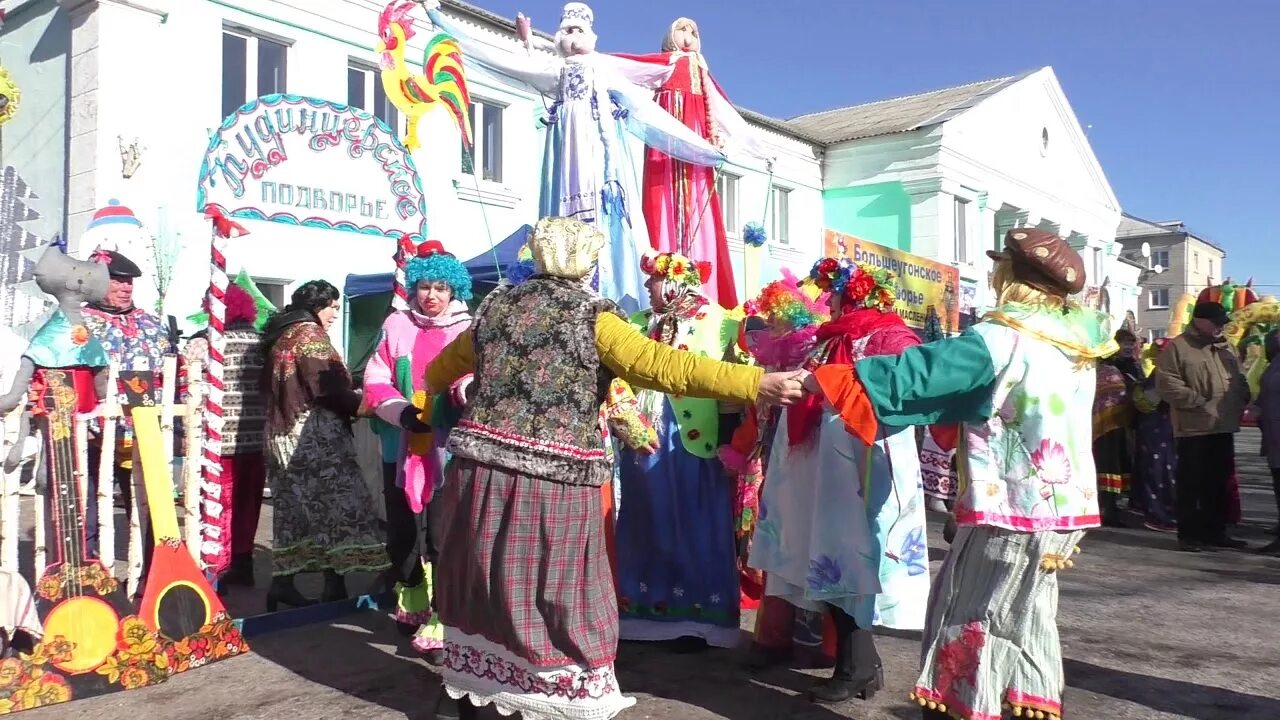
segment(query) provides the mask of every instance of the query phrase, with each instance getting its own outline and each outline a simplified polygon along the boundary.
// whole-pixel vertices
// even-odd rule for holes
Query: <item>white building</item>
[[[19,0],[7,4],[8,21],[0,34],[4,47],[24,50],[4,53],[5,64],[24,91],[25,105],[0,138],[3,163],[14,164],[45,202],[44,215],[65,218],[46,233],[65,230],[72,253],[90,252],[78,243],[92,213],[116,197],[152,229],[181,234],[183,248],[165,310],[181,318],[198,310],[208,283],[209,224],[196,209],[197,175],[213,131],[229,113],[255,97],[280,91],[364,107],[402,130],[404,122],[381,93],[375,48],[380,0]],[[444,110],[424,116],[419,133],[423,147],[413,155],[425,187],[429,232],[462,259],[478,256],[522,225],[536,221],[547,102],[526,89],[478,71],[468,71],[477,140],[474,172],[464,172],[459,133]],[[771,183],[763,162],[731,157],[720,179],[740,286],[774,271],[780,262],[806,268],[818,250],[821,234],[821,168],[812,146],[778,123],[762,120],[761,129],[778,148],[772,183],[771,218],[761,215]],[[246,220],[249,235],[229,241],[228,270],[246,269],[270,298],[279,303],[301,281],[324,278],[341,288],[347,275],[391,271],[392,239]],[[513,23],[472,6],[448,1],[445,12],[517,50]],[[772,249],[766,258],[744,250],[738,232],[753,219],[769,225]],[[415,13],[420,31],[405,56],[417,60],[430,34],[425,14]],[[124,177],[121,154],[136,142],[142,161],[130,178]],[[638,140],[632,157],[643,157]]]
[[[1063,235],[1084,255],[1091,288],[1099,288],[1109,276],[1112,301],[1135,296],[1129,287],[1117,293],[1118,275],[1112,273],[1121,248],[1114,242],[1121,208],[1051,67],[1025,74],[793,118],[787,124],[825,144],[826,226],[922,256],[954,264],[978,308],[992,303],[987,280],[991,265],[984,251],[1001,248],[1005,232],[1012,227],[1040,227]],[[1112,307],[1118,323],[1131,307]]]

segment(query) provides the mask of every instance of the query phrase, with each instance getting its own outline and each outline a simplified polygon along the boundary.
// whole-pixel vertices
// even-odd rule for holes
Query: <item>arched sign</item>
[[[407,233],[415,242],[426,238],[426,221],[423,185],[409,152],[384,121],[361,109],[321,99],[285,94],[272,94],[253,100],[225,119],[211,141],[200,172],[196,206],[201,213],[211,204],[230,217],[398,238]]]

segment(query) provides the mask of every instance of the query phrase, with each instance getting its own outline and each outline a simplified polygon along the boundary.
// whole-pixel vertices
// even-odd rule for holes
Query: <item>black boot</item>
[[[254,568],[253,557],[251,553],[233,555],[229,566],[219,579],[219,585],[254,587]]]
[[[948,713],[934,709],[922,708],[921,711],[921,716],[922,720],[952,720],[951,716]]]
[[[478,720],[478,710],[467,695],[454,701],[442,686],[439,691],[440,695],[433,714],[435,720]]]
[[[834,704],[843,702],[853,697],[868,700],[883,686],[883,672],[881,662],[874,644],[874,637],[869,629],[859,628],[853,618],[841,609],[831,607],[830,612],[835,623],[837,635],[836,663],[832,678],[822,682],[810,691],[812,701],[822,704]]]
[[[300,607],[313,605],[317,602],[302,595],[296,588],[293,575],[279,575],[273,577],[266,599],[266,607],[268,612],[275,612],[280,604],[295,607]]]
[[[331,569],[324,570],[324,585],[321,598],[321,602],[331,602],[345,600],[349,598],[345,582],[344,576]]]

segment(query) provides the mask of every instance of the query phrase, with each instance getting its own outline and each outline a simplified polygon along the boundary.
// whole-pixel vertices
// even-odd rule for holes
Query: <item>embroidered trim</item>
[[[1101,524],[1100,516],[1096,514],[1067,517],[1027,518],[997,513],[981,512],[957,509],[955,515],[957,523],[961,525],[984,525],[1024,532],[1036,532],[1066,530],[1086,529],[1097,527]]]
[[[526,446],[532,449],[559,454],[575,459],[588,461],[605,459],[605,453],[603,449],[585,450],[568,444],[542,441],[536,440],[512,433],[506,433],[472,421],[462,420],[457,426],[480,436],[513,444]]]

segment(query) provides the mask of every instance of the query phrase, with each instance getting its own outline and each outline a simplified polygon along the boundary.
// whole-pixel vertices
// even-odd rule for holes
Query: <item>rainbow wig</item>
[[[826,294],[820,291],[814,282],[808,279],[800,282],[790,270],[783,269],[783,279],[770,283],[763,288],[759,296],[745,305],[744,309],[747,315],[761,317],[776,327],[780,327],[787,331],[794,331],[824,323],[830,319],[830,312],[826,304]]]
[[[421,281],[442,282],[449,286],[453,295],[453,299],[465,302],[471,300],[473,296],[471,276],[463,264],[451,255],[443,253],[433,253],[425,256],[419,256],[411,258],[405,268],[405,276],[406,288],[411,294]]]

